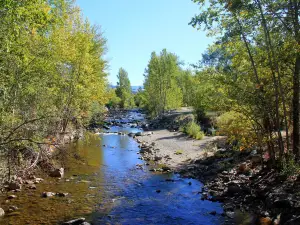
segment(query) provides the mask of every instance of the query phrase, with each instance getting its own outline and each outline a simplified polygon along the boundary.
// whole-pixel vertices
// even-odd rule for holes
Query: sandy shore
[[[215,142],[218,140],[224,140],[224,137],[218,136],[211,137],[205,136],[202,140],[198,140],[192,139],[188,137],[184,134],[180,132],[171,132],[165,129],[154,131],[153,130],[153,134],[148,136],[141,136],[136,138],[136,139],[149,145],[153,143],[155,151],[151,155],[155,154],[155,156],[161,158],[160,163],[164,164],[175,170],[179,168],[192,160],[195,160],[203,157],[203,154],[209,154],[205,150],[210,144]],[[183,154],[177,154],[181,152]]]

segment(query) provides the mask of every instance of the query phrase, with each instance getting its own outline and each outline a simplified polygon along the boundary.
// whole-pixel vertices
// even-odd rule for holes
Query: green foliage
[[[175,155],[179,155],[183,154],[183,150],[177,150],[175,153]]]
[[[130,82],[127,71],[122,68],[120,68],[117,76],[119,80],[118,83],[118,85],[116,89],[116,95],[121,99],[120,103],[120,107],[126,109],[134,107],[134,100],[133,96],[131,92],[131,87]]]
[[[97,126],[103,123],[105,113],[108,112],[105,110],[107,110],[104,106],[99,104],[98,102],[94,102],[90,107],[90,108],[88,112],[88,117],[86,118],[86,122],[88,125]]]
[[[249,147],[255,144],[257,144],[255,131],[253,130],[252,121],[248,119],[245,115],[232,111],[223,114],[217,118],[217,120],[218,134],[227,136],[230,143],[238,143],[237,145],[240,150],[242,150],[246,147]]]
[[[136,107],[141,108],[145,108],[146,104],[146,97],[145,92],[141,89],[139,89],[137,93],[134,96],[134,100]]]
[[[216,1],[194,0],[200,7],[200,13],[193,17],[190,23],[194,28],[206,30],[209,36],[215,36],[217,41],[208,50],[204,55],[199,67],[202,74],[208,71],[212,72],[205,77],[201,76],[200,84],[208,82],[209,86],[201,86],[205,89],[200,88],[196,100],[195,107],[202,109],[213,106],[221,107],[221,111],[235,111],[247,116],[246,125],[250,119],[258,143],[266,144],[273,166],[278,155],[280,160],[283,160],[286,151],[290,153],[291,145],[289,133],[293,125],[293,153],[300,159],[299,136],[299,99],[300,55],[299,51],[300,35],[293,35],[299,33],[299,4],[295,1],[263,1],[259,0],[253,1]],[[286,139],[281,136],[282,129],[286,131]],[[218,103],[209,104],[210,97]],[[248,139],[247,132],[243,132],[244,138]],[[237,128],[242,125],[234,122]],[[252,142],[253,138],[244,142]],[[218,96],[224,98],[219,100]]]
[[[144,77],[145,75],[144,89],[145,87],[146,108],[152,116],[156,116],[161,114],[168,110],[172,109],[176,109],[182,105],[182,92],[178,84],[177,79],[180,73],[180,69],[179,64],[178,57],[174,54],[167,52],[165,49],[161,51],[160,55],[158,55],[154,52],[151,54],[151,58],[149,62]]]
[[[115,109],[119,107],[120,105],[121,100],[116,94],[116,90],[114,89],[110,89],[107,94],[108,94],[108,100],[109,98],[107,105],[109,108],[113,108]]]
[[[287,176],[293,176],[297,175],[296,176],[300,174],[300,165],[296,162],[294,158],[290,157],[287,158],[287,159],[283,161],[282,166],[281,174]]]
[[[191,122],[190,122],[184,126],[180,127],[180,131],[185,133],[191,137],[196,139],[199,140],[203,139],[204,135],[205,136],[203,132],[201,131],[201,127],[196,123],[193,121]]]
[[[93,26],[86,20],[82,18],[80,10],[72,1],[62,0],[47,1],[33,0],[29,1],[5,1],[0,4],[1,17],[0,26],[0,148],[28,147],[32,149],[39,149],[40,145],[35,143],[45,143],[45,138],[49,135],[55,136],[58,132],[65,132],[73,121],[78,126],[94,116],[90,115],[96,113],[95,108],[102,108],[107,101],[106,89],[107,83],[105,70],[108,63],[103,59],[106,49],[106,42],[97,26]]]

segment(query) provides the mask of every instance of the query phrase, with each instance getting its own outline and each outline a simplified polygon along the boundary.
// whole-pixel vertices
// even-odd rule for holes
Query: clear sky
[[[186,64],[195,63],[201,58],[201,55],[212,41],[211,38],[206,37],[205,32],[197,30],[188,25],[192,17],[199,12],[199,6],[190,0],[77,0],[77,4],[82,9],[84,16],[88,18],[92,23],[100,25],[107,41],[108,51],[106,57],[109,61],[110,68],[109,71],[109,82],[116,85],[118,69],[122,66],[128,73],[132,85],[143,85],[143,75],[144,71],[147,66],[152,51],[160,52],[164,48],[178,55]]]

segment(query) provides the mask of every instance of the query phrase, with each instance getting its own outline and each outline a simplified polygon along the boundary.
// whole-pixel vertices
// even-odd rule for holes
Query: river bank
[[[223,204],[224,212],[228,217],[232,218],[240,224],[300,224],[300,177],[283,175],[277,171],[268,169],[263,157],[255,150],[241,151],[234,151],[226,142],[225,137],[206,137],[202,140],[194,140],[189,138],[184,134],[174,131],[169,118],[167,122],[163,121],[156,121],[154,127],[149,129],[153,134],[136,137],[137,142],[141,144],[141,150],[142,158],[146,160],[153,160],[178,173],[184,177],[197,179],[204,183],[204,187],[202,191],[202,200],[208,200],[214,202],[219,202]]]

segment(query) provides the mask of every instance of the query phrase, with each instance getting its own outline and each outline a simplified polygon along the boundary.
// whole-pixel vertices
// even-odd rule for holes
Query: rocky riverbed
[[[22,225],[27,224],[157,224],[231,224],[231,218],[224,214],[220,203],[207,200],[201,200],[203,184],[197,180],[182,177],[157,161],[149,161],[143,160],[140,145],[133,137],[150,136],[154,134],[150,131],[146,131],[147,125],[143,120],[143,115],[137,111],[130,111],[121,116],[114,116],[107,119],[103,129],[95,127],[83,139],[71,144],[65,149],[60,152],[55,152],[52,158],[57,168],[50,173],[21,180],[16,177],[15,187],[7,187],[10,191],[0,194],[0,224]]]

